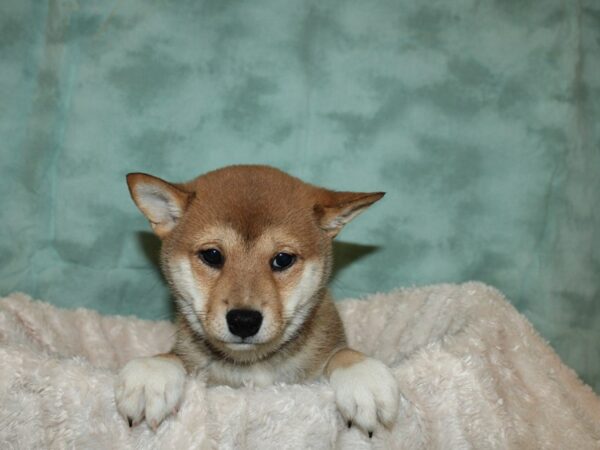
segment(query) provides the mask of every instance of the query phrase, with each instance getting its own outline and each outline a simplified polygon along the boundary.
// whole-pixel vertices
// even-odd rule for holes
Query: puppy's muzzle
[[[263,316],[259,311],[251,309],[234,309],[227,312],[226,319],[228,325],[229,331],[233,334],[242,338],[243,339],[257,334],[261,326],[263,320]]]

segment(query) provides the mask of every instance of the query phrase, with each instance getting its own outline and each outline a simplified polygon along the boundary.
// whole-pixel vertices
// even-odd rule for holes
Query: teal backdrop
[[[480,280],[500,288],[587,383],[600,391],[600,3],[596,0],[318,1],[16,0],[0,2],[0,294],[21,291],[64,307],[88,307],[109,314],[130,314],[157,319],[171,315],[169,295],[156,266],[159,243],[129,197],[124,174],[139,170],[181,182],[209,170],[235,163],[268,163],[310,182],[342,190],[387,191],[387,196],[343,231],[336,246],[337,267],[332,287],[338,299],[415,285]]]

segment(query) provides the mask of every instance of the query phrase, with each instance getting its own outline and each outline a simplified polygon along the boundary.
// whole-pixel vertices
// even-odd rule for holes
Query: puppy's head
[[[163,271],[173,290],[180,310],[194,331],[205,339],[215,348],[234,359],[244,360],[256,358],[273,351],[296,334],[320,297],[316,294],[325,286],[331,271],[332,240],[346,223],[382,197],[383,193],[335,192],[307,184],[276,169],[264,166],[231,166],[205,174],[188,183],[173,184],[146,174],[128,174],[127,179],[133,200],[150,222],[154,231],[163,241],[161,260]]]

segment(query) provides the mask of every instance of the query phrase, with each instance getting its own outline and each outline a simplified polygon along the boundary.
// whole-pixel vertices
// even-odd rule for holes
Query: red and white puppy
[[[146,174],[128,174],[127,180],[133,200],[149,221],[154,231],[162,239],[161,266],[176,299],[177,341],[170,353],[132,360],[121,371],[116,388],[116,401],[119,412],[134,426],[144,419],[155,430],[169,413],[176,412],[181,401],[186,374],[205,377],[208,383],[234,386],[251,385],[262,386],[277,382],[296,383],[327,376],[335,392],[338,408],[351,427],[353,423],[371,436],[379,421],[388,427],[395,421],[398,407],[398,390],[395,378],[384,364],[348,347],[340,317],[326,287],[332,264],[332,240],[349,221],[382,197],[383,193],[336,192],[313,186],[268,166],[231,166],[205,174],[188,183],[172,184]]]

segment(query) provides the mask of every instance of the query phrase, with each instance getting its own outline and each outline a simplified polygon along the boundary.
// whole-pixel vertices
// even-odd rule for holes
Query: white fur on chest
[[[207,383],[215,385],[227,385],[232,387],[251,386],[267,386],[276,383],[296,383],[301,381],[301,371],[297,360],[293,359],[279,364],[275,368],[273,364],[265,363],[257,363],[250,365],[233,365],[219,361],[214,361],[206,367]]]

